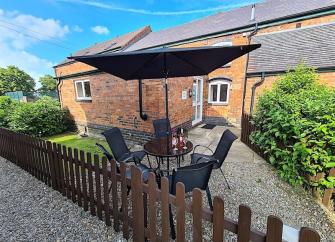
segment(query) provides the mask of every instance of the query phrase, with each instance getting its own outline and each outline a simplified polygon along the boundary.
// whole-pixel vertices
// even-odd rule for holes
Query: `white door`
[[[200,77],[198,77],[194,79],[193,86],[192,106],[193,110],[192,121],[192,125],[194,125],[202,121],[203,102],[203,79]]]

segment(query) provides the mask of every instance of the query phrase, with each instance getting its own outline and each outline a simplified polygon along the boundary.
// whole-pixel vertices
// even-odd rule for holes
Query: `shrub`
[[[250,139],[263,151],[267,154],[269,162],[277,168],[280,176],[293,185],[300,184],[305,184],[313,186],[319,186],[334,187],[335,181],[334,177],[329,177],[328,173],[331,167],[335,167],[335,90],[318,84],[318,76],[313,69],[309,68],[303,64],[299,64],[294,71],[289,71],[278,80],[272,89],[267,91],[259,98],[256,111],[252,120],[258,131],[252,133]],[[319,182],[311,182],[307,177],[315,175],[320,172],[325,172],[325,178]]]
[[[17,132],[26,134],[36,136],[40,135],[45,136],[57,134],[63,132],[67,129],[67,116],[65,111],[61,109],[59,102],[49,97],[43,97],[36,102],[30,103],[25,103],[18,106],[13,112],[10,116],[10,120],[9,125],[10,129]]]
[[[8,126],[9,119],[9,115],[13,110],[19,103],[7,96],[0,96],[0,127],[4,127],[7,128]]]

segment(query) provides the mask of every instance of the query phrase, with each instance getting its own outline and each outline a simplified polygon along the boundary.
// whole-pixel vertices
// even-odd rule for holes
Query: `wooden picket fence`
[[[244,113],[242,116],[242,120],[241,124],[242,128],[241,133],[241,141],[244,143],[256,153],[260,156],[266,160],[267,160],[267,157],[256,145],[252,144],[251,139],[250,141],[250,136],[252,132],[257,130],[251,122],[251,115]],[[335,192],[335,188],[327,188],[329,189],[325,189],[321,198],[322,202],[325,206],[329,208],[331,203],[332,197]],[[322,178],[323,178],[324,174],[320,173],[313,177],[309,178],[315,181],[316,181]],[[335,176],[335,168],[331,168],[329,172],[330,177],[331,176]],[[320,195],[318,191],[313,191],[313,195],[317,197]]]
[[[155,174],[151,173],[147,183],[143,183],[141,171],[134,166],[128,167],[122,163],[118,170],[115,160],[108,162],[98,156],[87,153],[46,141],[15,133],[4,129],[0,129],[0,156],[14,163],[20,167],[76,203],[84,209],[105,222],[109,226],[113,225],[115,231],[122,231],[123,237],[127,239],[131,238],[135,241],[169,241],[170,237],[169,216],[169,206],[172,206],[175,212],[176,228],[176,241],[203,241],[204,223],[211,225],[212,241],[224,241],[224,231],[229,231],[235,234],[238,242],[254,241],[259,242],[277,242],[282,241],[283,222],[275,216],[269,216],[267,220],[267,231],[264,233],[251,228],[251,211],[249,207],[243,205],[239,206],[238,222],[224,216],[224,202],[222,197],[215,197],[213,211],[203,206],[201,190],[197,189],[193,190],[191,202],[185,201],[185,192],[183,183],[177,183],[176,196],[169,194],[169,183],[167,178],[162,178],[160,190],[157,185]],[[320,237],[315,230],[307,228],[301,228],[298,242],[320,242]],[[188,217],[192,217],[192,225],[189,229],[186,222]],[[130,169],[132,177],[128,179],[126,175]]]

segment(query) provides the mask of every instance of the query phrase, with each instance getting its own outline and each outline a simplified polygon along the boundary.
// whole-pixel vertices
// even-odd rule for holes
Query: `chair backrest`
[[[154,128],[155,132],[155,136],[156,138],[160,138],[165,137],[171,134],[171,127],[169,119],[157,119],[159,120],[154,120],[153,123]]]
[[[228,129],[224,131],[222,135],[215,151],[213,155],[215,159],[216,159],[220,162],[215,165],[214,164],[214,169],[221,167],[231,147],[233,143],[237,138],[237,136],[232,133],[229,129]]]
[[[109,161],[113,158],[111,154],[108,152],[104,146],[98,143],[96,143],[96,145],[100,150],[106,157]]]
[[[105,137],[108,144],[111,150],[114,157],[118,162],[121,157],[121,156],[129,152],[129,150],[126,144],[121,132],[119,128],[113,127],[115,128],[112,128],[103,132],[102,135]]]
[[[171,193],[175,195],[176,193],[176,185],[178,182],[182,182],[184,184],[186,193],[191,191],[195,188],[200,188],[198,189],[204,190],[207,188],[213,167],[217,162],[218,161],[213,160],[205,163],[200,163],[188,166],[178,168],[173,171],[171,185]]]

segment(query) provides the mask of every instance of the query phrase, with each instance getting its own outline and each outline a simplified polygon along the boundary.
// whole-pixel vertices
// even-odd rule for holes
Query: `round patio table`
[[[177,167],[180,167],[180,161],[183,156],[189,153],[193,150],[193,144],[191,141],[187,141],[186,144],[185,148],[183,147],[178,148],[177,150],[172,147],[172,140],[171,136],[168,137],[158,138],[148,141],[144,146],[144,151],[148,154],[152,156],[154,156],[160,160],[163,160],[165,157],[167,161],[167,170],[171,169],[170,168],[170,158],[176,158],[177,160]],[[160,162],[158,162],[158,168],[160,168]]]

